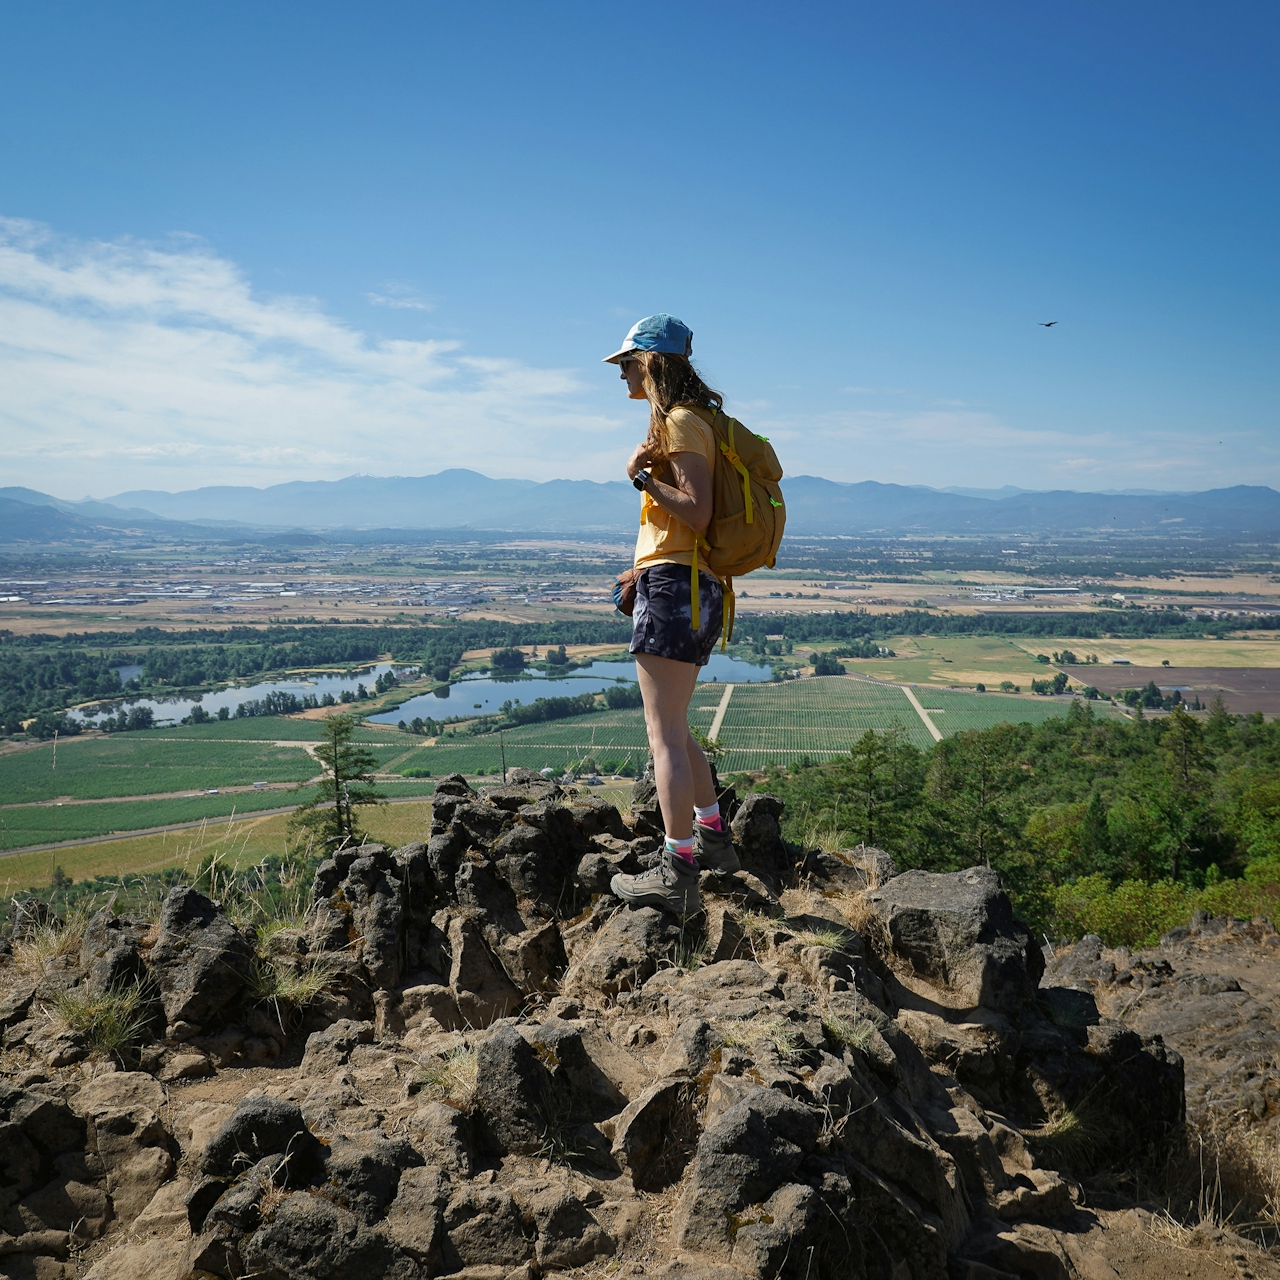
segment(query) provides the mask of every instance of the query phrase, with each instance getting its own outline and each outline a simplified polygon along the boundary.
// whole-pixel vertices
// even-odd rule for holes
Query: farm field
[[[847,752],[866,731],[899,728],[908,741],[924,749],[933,741],[903,692],[898,688],[837,676],[765,685],[744,685],[735,687],[718,739],[725,750],[720,763],[725,770],[757,770],[772,762],[786,764],[806,755],[817,759]]]
[[[64,797],[95,799],[124,795],[143,795],[251,784],[256,781],[300,782],[316,774],[320,767],[302,745],[281,747],[272,742],[250,743],[215,741],[168,740],[162,731],[145,731],[106,737],[64,739],[58,743],[55,768],[52,742],[0,755],[0,805]]]
[[[202,740],[276,740],[319,741],[322,736],[323,715],[313,718],[298,716],[271,716],[234,718],[224,721],[215,720],[201,725],[167,725],[149,732],[171,739],[192,738]],[[407,736],[396,727],[382,724],[362,723],[358,735],[360,740],[369,742],[404,741]],[[372,703],[346,704],[339,709],[345,712],[357,710],[367,714],[375,709]],[[324,714],[331,714],[338,709],[323,708]]]
[[[1032,698],[990,693],[980,695],[959,691],[921,688],[916,693],[926,712],[936,712],[930,717],[944,737],[967,730],[990,728],[999,723],[1038,723],[1065,715],[1069,710],[1073,700],[1065,698],[1039,697]],[[1107,703],[1091,703],[1094,713],[1098,718],[1123,719],[1122,713]]]
[[[538,769],[549,766],[558,770],[592,756],[601,768],[628,763],[637,770],[642,769],[648,752],[642,712],[638,708],[592,714],[504,731],[502,737],[508,768],[519,767]],[[502,751],[497,733],[478,737],[440,738],[435,745],[421,747],[396,766],[402,770],[425,770],[436,776],[452,772],[493,774],[501,769]],[[724,691],[724,684],[708,683],[697,685],[691,705],[691,722],[706,732]]]
[[[0,809],[0,851],[38,844],[87,838],[166,825],[223,817],[230,814],[295,805],[311,794],[276,790],[178,799],[123,801],[83,804],[22,806]]]
[[[212,820],[204,827],[0,858],[0,891],[7,897],[23,889],[47,886],[56,867],[76,881],[157,872],[169,867],[196,867],[207,854],[218,853],[239,868],[285,852],[287,815],[281,813],[230,824]],[[426,838],[430,823],[430,805],[425,801],[365,810],[360,821],[371,838],[394,847]]]
[[[1000,636],[957,636],[953,637],[899,636],[884,641],[885,646],[895,651],[895,658],[859,659],[840,659],[849,672],[905,684],[974,685],[984,682],[990,689],[1006,679],[1026,690],[1032,678],[1042,678],[1045,674],[1044,665],[1035,663],[1034,654],[1045,650],[1035,649],[1030,652]],[[827,643],[814,649],[840,647],[834,643]],[[1082,642],[1073,642],[1078,653]]]
[[[1032,657],[1037,653],[1049,654],[1067,647],[1079,656],[1092,652],[1099,656],[1099,665],[1109,664],[1112,658],[1127,658],[1135,666],[1160,666],[1166,658],[1172,667],[1239,667],[1262,666],[1280,667],[1280,633],[1258,633],[1256,638],[1233,637],[1226,639],[1134,639],[1019,639],[1018,644]],[[1088,667],[1062,668],[1088,682]]]

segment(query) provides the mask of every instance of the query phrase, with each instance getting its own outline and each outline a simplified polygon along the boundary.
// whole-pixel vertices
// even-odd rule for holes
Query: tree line
[[[1008,724],[962,732],[921,751],[899,735],[867,732],[849,754],[821,763],[803,759],[791,768],[772,767],[755,786],[779,794],[787,803],[787,834],[799,843],[874,844],[893,854],[900,866],[944,871],[985,864],[998,870],[1020,910],[1038,930],[1052,930],[1074,887],[1115,889],[1125,883],[1172,884],[1191,892],[1242,877],[1257,883],[1280,882],[1280,722],[1228,714],[1219,701],[1203,722],[1177,706],[1166,716],[1121,722],[1095,717],[1088,702],[1076,701],[1066,716],[1037,724]]]

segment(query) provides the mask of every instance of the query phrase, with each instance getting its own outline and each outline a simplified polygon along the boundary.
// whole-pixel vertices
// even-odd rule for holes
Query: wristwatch
[[[642,469],[637,473],[632,482],[634,486],[637,490],[644,491],[651,478],[650,472]]]

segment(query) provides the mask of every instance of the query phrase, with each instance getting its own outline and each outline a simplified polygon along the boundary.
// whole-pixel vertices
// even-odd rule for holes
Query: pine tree
[[[297,810],[290,821],[291,831],[300,834],[305,832],[317,838],[329,850],[364,842],[356,817],[356,807],[382,803],[386,797],[376,789],[371,771],[378,766],[377,756],[364,747],[350,741],[360,719],[359,715],[334,715],[323,721],[323,741],[316,747],[316,755],[325,767],[316,796]]]

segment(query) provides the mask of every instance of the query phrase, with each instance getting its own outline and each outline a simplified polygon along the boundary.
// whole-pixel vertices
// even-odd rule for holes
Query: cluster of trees
[[[95,722],[96,727],[108,733],[151,729],[155,722],[154,713],[151,707],[142,704],[119,710],[114,716],[102,717]]]
[[[845,667],[836,658],[833,654],[829,654],[813,652],[810,656],[810,661],[814,668],[814,674],[818,676],[841,675],[845,674]]]
[[[834,658],[870,659],[884,657],[896,657],[894,650],[869,640],[860,640],[837,647],[831,651]]]
[[[1171,882],[1194,890],[1247,873],[1280,882],[1280,721],[1232,716],[1218,703],[1206,721],[1198,721],[1177,706],[1167,717],[1120,722],[1095,718],[1088,703],[1076,702],[1067,715],[1037,725],[1017,724],[959,733],[923,751],[894,734],[867,733],[848,755],[821,764],[805,760],[788,770],[773,768],[759,786],[786,799],[788,834],[798,840],[837,839],[845,845],[865,843],[889,850],[902,866],[944,871],[985,863],[998,869],[1021,911],[1039,929],[1052,929],[1062,892],[1090,877],[1102,876],[1106,884]]]
[[[398,726],[402,731],[409,732],[421,736],[435,736],[441,732],[441,723],[429,718],[415,717],[409,723],[402,719],[398,722]]]
[[[1177,706],[1184,705],[1193,710],[1203,710],[1198,694],[1191,703],[1186,703],[1180,690],[1175,689],[1166,695],[1152,679],[1141,689],[1126,689],[1121,692],[1120,697],[1124,704],[1131,707],[1170,710]]]
[[[70,705],[122,693],[122,685],[116,668],[124,659],[86,651],[38,652],[22,647],[14,636],[0,636],[0,721],[6,734],[21,733],[23,720],[62,710]],[[55,721],[56,717],[44,715],[35,736],[52,736],[55,727],[65,732]]]

